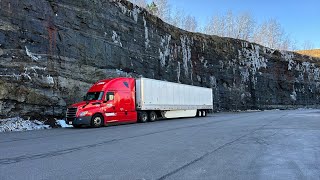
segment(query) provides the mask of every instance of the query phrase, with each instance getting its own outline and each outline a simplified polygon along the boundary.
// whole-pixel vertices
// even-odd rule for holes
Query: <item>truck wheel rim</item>
[[[155,114],[151,114],[151,118],[150,116],[151,121],[154,121],[156,118]]]
[[[100,125],[101,123],[101,118],[100,117],[96,117],[93,122],[94,122],[94,125]]]
[[[145,121],[147,120],[147,115],[143,115],[142,120]]]

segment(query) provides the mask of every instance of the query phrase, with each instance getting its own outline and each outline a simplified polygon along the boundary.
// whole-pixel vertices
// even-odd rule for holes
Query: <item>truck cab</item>
[[[74,126],[75,127],[85,126],[98,127],[106,125],[112,123],[122,123],[137,122],[137,114],[135,106],[135,78],[115,78],[113,79],[109,79],[101,80],[94,84],[88,91],[82,102],[77,103],[72,105],[68,107],[66,115],[66,123]]]

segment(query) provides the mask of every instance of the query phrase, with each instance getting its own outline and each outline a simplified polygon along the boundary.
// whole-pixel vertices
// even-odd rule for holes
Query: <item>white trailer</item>
[[[136,109],[139,111],[155,111],[160,112],[162,117],[167,118],[187,117],[202,116],[207,116],[207,111],[213,109],[212,89],[208,88],[201,87],[182,84],[163,81],[145,78],[137,78],[136,81]]]

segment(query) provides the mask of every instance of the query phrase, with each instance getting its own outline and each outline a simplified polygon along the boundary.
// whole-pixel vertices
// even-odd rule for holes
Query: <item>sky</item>
[[[174,10],[175,7],[183,9],[187,13],[195,16],[200,24],[205,24],[209,17],[215,14],[224,14],[230,10],[234,13],[237,14],[244,12],[249,12],[260,25],[264,21],[272,18],[277,20],[281,25],[285,32],[289,34],[291,38],[296,40],[301,45],[304,41],[309,41],[313,44],[313,48],[320,48],[320,0],[268,0],[266,1],[256,0],[188,0],[168,0],[169,3]]]

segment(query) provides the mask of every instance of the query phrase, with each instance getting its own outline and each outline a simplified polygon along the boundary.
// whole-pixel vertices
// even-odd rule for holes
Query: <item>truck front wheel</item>
[[[97,114],[93,116],[91,122],[91,126],[94,128],[98,128],[102,126],[103,122],[103,117],[101,115]]]
[[[144,123],[148,121],[148,116],[147,112],[143,111],[139,112],[139,122]]]

